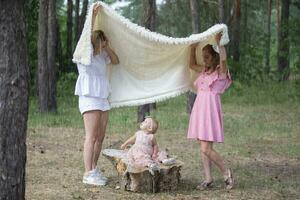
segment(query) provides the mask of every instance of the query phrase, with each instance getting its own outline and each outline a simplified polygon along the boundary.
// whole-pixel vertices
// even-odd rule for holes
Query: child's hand
[[[194,43],[189,46],[192,48],[196,48],[199,44],[199,42],[195,43]]]
[[[93,14],[96,15],[97,15],[102,8],[102,5],[98,4],[95,4],[93,8]]]
[[[222,32],[219,32],[215,37],[215,39],[218,45],[219,45],[222,35]]]
[[[120,148],[123,150],[125,149],[127,145],[123,144],[122,144]]]
[[[156,153],[152,155],[152,158],[154,161],[157,157],[158,159],[158,154]]]

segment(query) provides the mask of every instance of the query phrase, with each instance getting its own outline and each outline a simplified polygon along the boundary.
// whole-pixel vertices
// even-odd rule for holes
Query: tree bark
[[[244,19],[243,24],[243,41],[242,41],[245,47],[247,45],[247,41],[251,41],[251,35],[248,30],[248,0],[244,0],[243,2],[244,4],[243,19]]]
[[[289,31],[289,22],[288,24],[289,17],[289,6],[290,0],[281,0],[281,13],[280,20],[278,26],[278,70],[280,74],[280,80],[287,80],[289,76],[289,37],[288,39]]]
[[[56,74],[57,68],[56,64],[57,46],[57,32],[56,9],[56,0],[50,0],[48,1],[44,0],[40,0],[39,17],[39,25],[38,48],[38,88],[39,110],[42,112],[56,111]]]
[[[144,0],[143,3],[144,10],[143,23],[144,27],[147,28],[152,31],[155,31],[156,25],[156,0]],[[156,108],[156,103],[150,103],[152,104],[147,104],[139,106],[138,107],[137,118],[137,122],[141,122],[145,119],[146,113],[150,114],[150,110],[155,110]]]
[[[48,80],[48,54],[47,49],[48,27],[48,1],[46,0],[39,0],[39,9],[38,30],[38,81],[37,85],[38,89],[38,92],[39,108],[41,112],[45,112],[48,111],[48,87],[49,89]]]
[[[198,0],[190,0],[190,7],[191,13],[192,25],[192,29],[193,33],[199,33],[200,29],[200,23],[199,14],[197,8],[198,8],[197,1]],[[191,113],[195,99],[196,99],[196,94],[195,94],[192,92],[188,92],[187,97],[187,104],[186,111],[189,115]]]
[[[87,14],[88,4],[88,0],[84,0],[83,3],[82,9],[80,17],[79,26],[79,38],[81,34],[84,26],[85,19]]]
[[[70,62],[72,55],[72,46],[73,34],[72,27],[73,29],[73,24],[72,19],[73,19],[72,15],[73,11],[73,4],[72,0],[68,0],[67,5],[67,44],[66,59],[69,61],[68,64],[72,63]]]
[[[58,68],[62,68],[63,66],[64,59],[63,55],[62,42],[60,34],[60,28],[57,22],[57,31],[56,29],[57,37],[57,52],[56,50],[57,56],[56,54],[58,61]]]
[[[80,21],[79,16],[79,6],[80,2],[79,0],[75,0],[75,21],[74,25],[75,33],[75,42],[76,44],[79,38],[79,19]]]
[[[270,49],[271,33],[271,20],[272,4],[272,0],[268,0],[268,10],[267,14],[268,12],[267,19],[267,33],[266,38],[267,36],[266,43],[266,49],[265,54],[266,60],[265,59],[266,64],[265,62],[266,73],[269,74],[270,70]]]
[[[25,199],[25,176],[26,154],[26,136],[28,113],[29,81],[29,71],[25,21],[24,8],[24,0],[15,1],[4,0],[0,2],[0,56],[0,199]]]
[[[239,62],[240,58],[240,23],[241,11],[240,0],[235,0],[234,12],[234,16],[233,23],[234,21],[233,30],[233,36],[232,45],[233,49],[232,50],[233,56],[233,60],[237,62]]]
[[[144,15],[143,26],[152,31],[155,31],[156,25],[156,0],[145,0],[143,4],[144,8]]]
[[[198,9],[197,11],[198,5],[197,0],[190,0],[190,6],[192,21],[192,29],[193,33],[199,33],[200,27],[199,27],[200,25],[199,20],[199,16]]]
[[[224,4],[224,0],[218,0],[218,4],[219,16],[219,23],[225,23],[225,19]]]
[[[229,43],[228,48],[227,56],[230,57],[232,57],[233,45],[232,40],[233,42],[233,38],[234,20],[235,4],[235,2],[233,1],[226,1],[226,16],[225,14],[226,23],[228,26],[228,31],[231,42]]]
[[[145,105],[138,106],[137,118],[137,122],[141,122],[144,121],[144,120],[146,116],[146,115],[150,115],[150,104],[143,104]]]
[[[48,38],[47,42],[48,62],[48,80],[49,84],[48,93],[48,101],[47,110],[52,111],[56,111],[57,107],[56,98],[56,80],[57,68],[56,59],[58,42],[57,37],[57,29],[56,8],[56,0],[49,0],[48,11]]]
[[[277,16],[277,37],[279,38],[280,23],[281,10],[280,9],[281,5],[280,4],[281,0],[277,0],[276,2]]]

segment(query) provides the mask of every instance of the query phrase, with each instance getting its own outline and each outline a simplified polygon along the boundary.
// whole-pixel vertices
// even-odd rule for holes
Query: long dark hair
[[[214,70],[215,70],[217,66],[218,66],[220,62],[220,58],[218,53],[214,50],[212,45],[208,44],[207,45],[203,47],[202,51],[207,51],[213,58],[213,62],[211,68],[212,66]]]

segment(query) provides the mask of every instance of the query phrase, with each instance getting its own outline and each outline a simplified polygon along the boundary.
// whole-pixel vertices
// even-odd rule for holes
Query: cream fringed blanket
[[[191,84],[195,77],[188,68],[189,57],[190,49],[189,45],[196,42],[200,42],[197,53],[197,62],[202,63],[201,48],[207,44],[215,44],[214,36],[219,32],[224,32],[220,42],[223,46],[229,42],[227,30],[227,26],[223,24],[219,24],[215,25],[203,33],[192,35],[186,38],[175,38],[169,37],[150,31],[131,22],[127,19],[121,16],[108,6],[102,2],[98,2],[103,6],[95,21],[94,30],[103,30],[110,42],[111,46],[119,57],[120,64],[113,66],[110,75],[110,82],[112,91],[109,98],[112,107],[131,106],[155,102],[179,95],[191,89]],[[93,4],[89,9],[82,34],[75,50],[73,57],[73,62],[88,65],[91,63],[91,57],[93,53],[93,48],[91,42],[91,30],[92,12]]]

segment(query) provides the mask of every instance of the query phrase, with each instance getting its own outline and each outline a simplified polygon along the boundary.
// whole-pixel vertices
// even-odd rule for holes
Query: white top
[[[96,97],[103,98],[108,98],[110,91],[110,86],[108,78],[107,66],[111,61],[109,56],[107,52],[102,50],[101,54],[93,56],[92,60],[90,65],[85,65],[78,63],[77,66],[78,71],[79,75],[76,83],[75,90],[75,95],[86,96]]]

